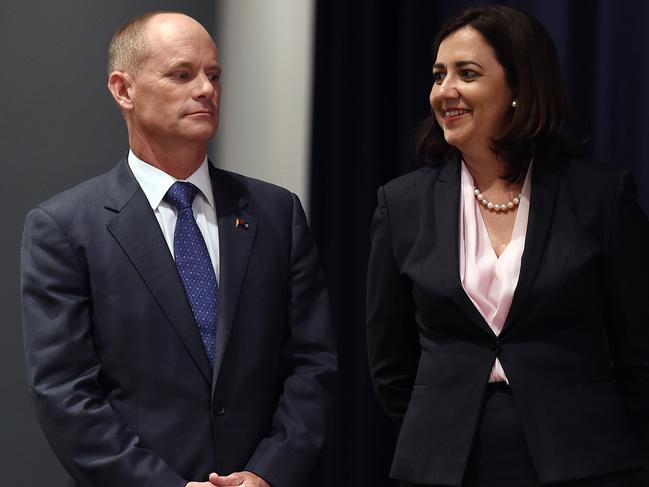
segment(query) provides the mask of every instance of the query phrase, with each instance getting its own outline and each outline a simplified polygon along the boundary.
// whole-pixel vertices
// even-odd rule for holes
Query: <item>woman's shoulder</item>
[[[588,158],[575,157],[562,160],[563,172],[570,182],[571,187],[576,188],[580,188],[593,194],[614,191],[622,181],[632,179],[632,175],[628,169],[612,164]]]
[[[603,181],[609,180],[612,178],[618,179],[623,173],[629,171],[615,165],[592,159],[577,157],[565,159],[565,165],[567,174],[572,177]]]
[[[390,200],[396,198],[400,200],[406,199],[417,198],[421,191],[421,188],[425,188],[439,177],[440,171],[446,163],[438,165],[427,165],[402,175],[385,183],[382,187],[385,194]]]
[[[637,204],[637,194],[632,176],[629,170],[609,163],[581,157],[565,158],[557,160],[550,160],[538,161],[557,167],[561,176],[558,181],[558,205],[568,205],[583,222],[590,222],[593,228],[604,228],[614,215],[614,210],[619,204],[620,198],[626,199]]]

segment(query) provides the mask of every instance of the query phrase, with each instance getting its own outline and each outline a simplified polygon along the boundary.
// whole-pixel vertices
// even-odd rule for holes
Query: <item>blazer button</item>
[[[225,408],[223,404],[219,403],[215,403],[214,406],[214,411],[216,415],[221,416],[225,413]]]

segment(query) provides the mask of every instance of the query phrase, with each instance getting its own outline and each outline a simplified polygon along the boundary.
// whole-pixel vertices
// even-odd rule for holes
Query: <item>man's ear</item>
[[[108,89],[116,102],[123,111],[130,111],[133,106],[132,93],[133,81],[131,77],[128,73],[121,71],[113,71],[109,76],[107,85]]]

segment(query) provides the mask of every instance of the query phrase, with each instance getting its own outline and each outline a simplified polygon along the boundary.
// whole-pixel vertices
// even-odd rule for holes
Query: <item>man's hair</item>
[[[170,11],[153,11],[132,18],[116,31],[109,46],[108,55],[108,74],[114,71],[123,71],[135,76],[139,71],[148,54],[147,39],[147,25],[152,18],[160,14],[171,13],[179,13]]]

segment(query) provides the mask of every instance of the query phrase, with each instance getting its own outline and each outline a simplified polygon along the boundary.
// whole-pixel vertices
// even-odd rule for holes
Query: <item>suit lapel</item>
[[[455,161],[449,161],[440,170],[437,178],[433,183],[435,188],[424,188],[423,201],[428,201],[422,211],[424,218],[428,218],[431,213],[434,217],[434,225],[430,222],[424,222],[424,228],[435,228],[436,244],[439,250],[436,254],[441,257],[431,271],[438,272],[448,293],[462,312],[475,324],[493,336],[493,332],[465,292],[461,284],[459,266],[459,215],[460,193],[460,164]],[[432,203],[430,200],[432,194]]]
[[[515,320],[523,308],[526,300],[536,279],[542,259],[546,250],[551,228],[554,218],[559,181],[560,167],[557,161],[535,158],[533,169],[528,223],[525,240],[525,245],[522,257],[518,283],[514,293],[511,306],[503,330],[503,334],[509,331],[509,324]],[[568,248],[561,248],[565,255],[552,255],[553,265],[561,265],[567,256]]]
[[[219,313],[216,337],[216,349],[213,367],[213,387],[217,380],[235,317],[241,287],[247,268],[257,229],[257,223],[253,215],[247,210],[248,200],[247,190],[237,179],[225,172],[215,168],[210,163],[210,173],[213,187],[218,223],[220,260],[219,299]]]
[[[111,181],[111,195],[105,206],[109,210],[116,213],[106,226],[136,268],[208,383],[212,381],[212,371],[192,312],[174,262],[149,203],[130,170],[124,159],[114,171]]]

